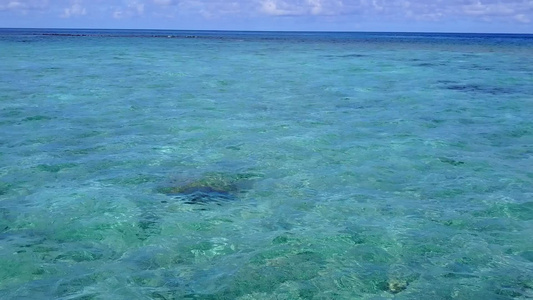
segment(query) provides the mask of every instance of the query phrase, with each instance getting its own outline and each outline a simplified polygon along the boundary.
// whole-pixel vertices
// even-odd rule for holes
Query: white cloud
[[[514,16],[514,19],[518,21],[518,22],[525,23],[530,23],[531,21],[531,19],[527,16],[523,14],[518,14]]]
[[[287,4],[286,2],[278,0],[264,0],[261,4],[261,12],[262,12],[268,15],[280,16],[287,15],[300,15],[305,12],[299,7],[295,5]]]
[[[337,0],[308,0],[302,1],[266,0],[260,0],[260,4],[259,11],[267,15],[278,16],[283,16],[322,15],[343,15],[350,6],[344,5],[343,1]]]
[[[128,4],[128,8],[132,9],[132,10],[136,11],[137,14],[140,15],[144,14],[145,6],[145,4],[139,1],[132,1]]]
[[[144,15],[146,6],[145,1],[135,0],[128,0],[123,3],[114,7],[112,13],[113,18],[118,19],[129,18]]]
[[[124,11],[120,10],[115,10],[112,15],[113,17],[113,18],[117,19],[121,19],[121,18],[125,17]]]
[[[24,12],[36,10],[43,10],[49,7],[49,0],[0,0],[0,11],[4,11],[6,10]]]
[[[238,1],[210,0],[183,0],[178,3],[173,2],[167,5],[172,5],[176,4],[175,9],[175,16],[200,16],[207,19],[212,19],[220,17],[224,17],[230,15],[245,16],[255,9],[250,6],[251,2]]]
[[[320,0],[308,0],[308,2],[310,6],[310,13],[313,15],[319,15],[322,13],[323,13],[322,1]]]
[[[70,7],[65,8],[61,17],[68,18],[75,16],[82,16],[86,14],[87,12],[86,8],[83,6],[81,0],[77,0],[72,3]]]
[[[370,17],[400,19],[405,18],[419,20],[431,20],[436,21],[446,19],[467,18],[471,20],[484,20],[488,19],[495,20],[529,20],[533,15],[533,1],[529,0],[449,0],[445,1],[439,0],[360,0],[356,1],[344,0],[340,0],[343,5],[331,6],[330,7],[339,9],[329,13],[338,15],[345,14],[359,14]],[[332,3],[332,0],[321,0],[326,3]]]

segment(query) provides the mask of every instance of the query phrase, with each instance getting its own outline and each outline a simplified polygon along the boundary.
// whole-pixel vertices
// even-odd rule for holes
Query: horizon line
[[[0,27],[0,30],[12,29],[41,30],[106,30],[104,31],[121,30],[156,31],[184,31],[207,32],[255,32],[300,33],[395,33],[418,34],[481,34],[504,35],[533,35],[533,33],[501,32],[473,32],[451,31],[376,31],[367,31],[363,30],[359,31],[351,30],[334,30],[336,31],[328,30],[258,30],[236,29],[180,29],[158,28],[94,28],[82,27],[78,28],[74,27]]]

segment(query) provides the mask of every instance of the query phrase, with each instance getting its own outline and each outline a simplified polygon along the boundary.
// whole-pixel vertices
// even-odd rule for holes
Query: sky
[[[365,31],[456,32],[529,33],[533,33],[533,0],[0,0],[0,28],[76,28],[149,29],[208,30],[275,30],[298,31]]]

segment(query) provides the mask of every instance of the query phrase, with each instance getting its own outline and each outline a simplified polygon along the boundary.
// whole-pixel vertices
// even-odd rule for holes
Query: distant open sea
[[[533,35],[473,34],[108,30],[0,29],[0,300],[25,299],[241,299],[533,299]]]

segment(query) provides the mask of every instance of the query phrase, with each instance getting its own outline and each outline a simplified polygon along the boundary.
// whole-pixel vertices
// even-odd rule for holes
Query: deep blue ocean
[[[533,299],[533,35],[477,34],[192,31],[0,29],[0,299],[241,299]]]

